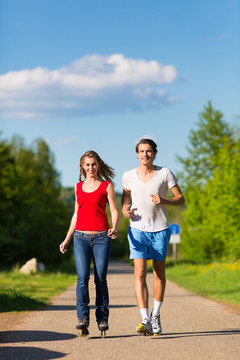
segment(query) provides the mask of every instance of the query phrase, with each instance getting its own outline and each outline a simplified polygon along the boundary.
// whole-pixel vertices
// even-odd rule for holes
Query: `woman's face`
[[[90,157],[85,157],[84,161],[83,162],[82,166],[86,173],[86,177],[93,178],[97,178],[98,171],[99,167],[99,165],[97,161],[94,157],[88,158]]]

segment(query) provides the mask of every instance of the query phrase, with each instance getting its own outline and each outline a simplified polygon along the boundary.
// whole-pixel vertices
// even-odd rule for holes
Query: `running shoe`
[[[152,313],[150,317],[152,328],[153,334],[156,335],[160,335],[162,332],[162,330],[160,318],[160,314],[158,315],[152,315]]]
[[[144,321],[138,325],[136,329],[137,333],[142,334],[146,336],[147,335],[153,335],[152,326],[150,321],[148,320],[149,321]]]

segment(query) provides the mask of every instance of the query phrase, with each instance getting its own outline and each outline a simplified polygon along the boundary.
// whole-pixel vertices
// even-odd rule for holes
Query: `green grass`
[[[57,273],[50,273],[46,272],[28,275],[21,274],[17,268],[11,271],[0,272],[0,312],[27,311],[39,308],[47,305],[52,297],[64,291],[68,287],[76,281],[76,275]]]
[[[168,279],[176,283],[180,286],[190,290],[196,293],[217,301],[220,301],[240,306],[240,261],[231,261],[225,260],[220,262],[216,262],[209,264],[192,264],[173,262],[166,262],[166,275]]]

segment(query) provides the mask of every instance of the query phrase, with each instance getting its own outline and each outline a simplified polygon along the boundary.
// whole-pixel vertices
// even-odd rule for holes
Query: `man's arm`
[[[171,198],[163,198],[158,195],[152,195],[154,194],[149,195],[152,196],[152,200],[155,204],[168,205],[173,205],[177,206],[178,205],[182,205],[185,203],[185,199],[179,186],[176,184],[170,189],[174,196]]]
[[[131,206],[130,202],[131,198],[131,191],[123,187],[122,202],[122,212],[125,218],[130,218],[133,211],[129,210],[130,206]]]

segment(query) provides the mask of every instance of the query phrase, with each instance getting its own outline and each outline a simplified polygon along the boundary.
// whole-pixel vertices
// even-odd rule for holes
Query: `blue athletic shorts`
[[[130,247],[130,259],[144,258],[145,259],[152,259],[160,261],[165,261],[166,259],[169,241],[171,233],[170,228],[165,229],[161,231],[153,232],[145,232],[129,226],[128,235],[128,239]]]

